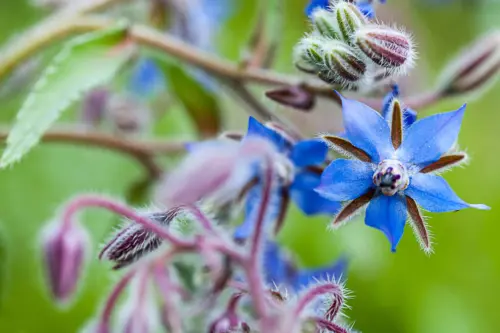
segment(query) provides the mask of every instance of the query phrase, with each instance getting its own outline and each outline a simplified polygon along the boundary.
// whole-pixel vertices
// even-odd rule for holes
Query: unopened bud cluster
[[[343,0],[331,2],[329,9],[317,8],[311,15],[313,31],[303,38],[295,48],[294,59],[297,68],[308,73],[315,74],[327,83],[345,88],[354,88],[379,82],[405,72],[413,65],[416,56],[413,43],[409,35],[404,32],[372,22],[360,10],[356,4]]]

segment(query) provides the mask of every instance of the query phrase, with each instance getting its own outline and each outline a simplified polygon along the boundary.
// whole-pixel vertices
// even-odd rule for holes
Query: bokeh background
[[[336,232],[326,232],[328,218],[304,218],[295,208],[280,237],[283,243],[297,252],[303,265],[313,266],[328,263],[343,253],[350,259],[347,287],[354,292],[348,313],[356,328],[365,333],[488,333],[500,331],[500,274],[499,221],[500,187],[499,158],[500,122],[500,84],[497,83],[478,99],[464,98],[443,101],[431,108],[420,111],[424,114],[455,109],[467,101],[468,105],[459,143],[471,156],[471,165],[446,174],[446,178],[458,194],[469,202],[489,204],[493,209],[489,211],[467,210],[455,213],[429,214],[429,221],[434,237],[434,254],[428,257],[420,250],[409,227],[396,254],[391,253],[387,242],[382,233],[364,226],[361,221],[356,221]],[[109,265],[91,259],[77,300],[70,308],[62,309],[53,306],[44,284],[39,247],[39,231],[42,225],[53,217],[58,205],[78,193],[90,191],[124,197],[132,184],[140,179],[143,171],[136,162],[125,156],[100,149],[64,144],[42,144],[11,169],[0,171],[0,332],[19,333],[58,332],[75,332],[96,310],[117,275],[110,271]],[[412,31],[419,46],[419,58],[416,68],[403,85],[403,96],[431,87],[448,60],[464,46],[486,31],[500,28],[500,0],[435,1],[431,0],[388,0],[388,5],[379,7],[380,19],[405,26]],[[219,32],[214,47],[224,57],[237,60],[248,38],[256,10],[255,0],[228,0],[233,6],[230,17]],[[275,68],[280,71],[297,73],[291,64],[291,51],[294,44],[309,27],[304,12],[305,0],[287,0],[284,10],[285,27],[282,31],[280,48]],[[48,11],[33,7],[27,0],[1,0],[0,5],[0,41],[5,43],[47,15]],[[193,128],[180,106],[170,102],[164,116],[155,121],[151,135],[174,138],[188,138],[193,136]],[[278,111],[297,121],[307,117],[305,131],[311,133],[340,127],[339,109],[330,102],[321,102],[316,113],[305,116],[283,108]],[[0,83],[0,120],[4,126],[10,125],[33,81],[28,80],[8,89]],[[91,211],[83,216],[92,233],[94,248],[92,258],[96,258],[97,248],[117,221],[110,214]],[[219,93],[224,106],[226,128],[244,128],[246,119],[245,109],[223,89]],[[57,45],[37,55],[42,65],[61,45]],[[77,106],[61,120],[66,123],[78,121]],[[262,98],[262,90],[259,99],[276,107]]]

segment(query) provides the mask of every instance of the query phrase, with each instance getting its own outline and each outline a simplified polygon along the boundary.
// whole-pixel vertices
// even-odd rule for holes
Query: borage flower
[[[468,208],[489,209],[484,205],[467,203],[458,197],[443,178],[435,174],[465,161],[467,157],[465,153],[452,151],[457,139],[466,105],[455,111],[435,115],[419,120],[408,126],[404,125],[404,110],[397,99],[393,97],[385,119],[379,113],[362,103],[345,98],[339,95],[342,101],[342,109],[345,126],[345,138],[333,136],[324,136],[334,149],[355,159],[337,159],[326,168],[317,191],[327,198],[347,202],[335,218],[332,225],[337,226],[348,219],[368,204],[365,219],[366,224],[382,231],[388,238],[394,252],[402,236],[408,214],[412,226],[425,251],[432,251],[428,231],[419,207],[431,212],[448,212]]]
[[[341,208],[339,203],[323,197],[313,190],[320,184],[321,173],[323,169],[321,165],[325,162],[328,150],[328,146],[322,141],[318,139],[296,140],[282,129],[278,128],[273,124],[263,125],[254,118],[250,116],[247,133],[243,141],[257,137],[263,138],[274,145],[284,158],[275,160],[281,164],[276,166],[276,170],[280,170],[280,181],[273,194],[273,204],[280,206],[276,224],[278,230],[282,223],[290,198],[294,201],[304,214],[308,215],[323,214],[334,214]],[[255,185],[248,192],[246,204],[245,221],[236,229],[235,238],[245,240],[252,232],[255,221],[251,213],[259,206],[262,190],[258,178]]]

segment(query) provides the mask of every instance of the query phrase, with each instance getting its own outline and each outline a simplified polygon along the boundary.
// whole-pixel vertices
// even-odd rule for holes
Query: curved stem
[[[93,146],[111,150],[126,154],[137,160],[148,172],[150,178],[155,179],[162,175],[162,169],[154,160],[154,155],[159,154],[177,153],[185,151],[185,142],[147,141],[140,142],[134,141],[124,138],[120,138],[105,133],[84,131],[56,130],[52,130],[45,133],[42,138],[42,142],[55,142],[79,144],[86,146]],[[8,130],[0,131],[0,141],[4,141],[8,135]]]
[[[251,296],[255,311],[261,323],[261,331],[266,333],[266,297],[261,278],[261,269],[259,260],[260,256],[262,239],[265,231],[265,223],[267,218],[273,182],[274,171],[272,167],[272,163],[269,156],[267,157],[264,164],[264,170],[262,180],[262,196],[256,219],[255,229],[250,246],[250,256],[244,268],[247,276],[248,290]]]
[[[315,286],[307,291],[299,300],[294,310],[293,315],[294,318],[298,318],[304,311],[308,305],[309,305],[317,298],[323,295],[328,294],[332,294],[336,296],[342,295],[342,291],[340,287],[336,284],[332,283],[326,283],[320,284]]]
[[[162,227],[158,225],[149,219],[138,214],[130,208],[122,204],[100,196],[94,195],[81,195],[69,202],[66,206],[62,214],[62,219],[63,227],[69,227],[72,222],[73,224],[73,218],[76,213],[84,208],[97,207],[103,208],[122,216],[141,225],[146,229],[156,234],[163,239],[169,242],[173,245],[181,249],[191,249],[196,247],[195,243],[186,241],[179,239],[172,235]]]
[[[130,39],[138,44],[155,48],[194,66],[201,68],[214,75],[230,79],[253,82],[270,85],[295,85],[300,84],[307,90],[327,96],[334,96],[331,86],[317,80],[309,80],[305,81],[296,77],[277,73],[272,71],[260,69],[242,69],[235,63],[220,58],[212,54],[192,46],[167,34],[142,25],[132,25],[128,30],[128,35]],[[0,61],[0,78],[4,76],[19,64],[40,49],[72,34],[105,29],[115,25],[117,20],[101,17],[85,16],[77,17],[73,16],[65,19],[51,20],[28,31],[24,37],[12,43],[8,49],[1,52]]]
[[[113,310],[119,297],[135,274],[137,270],[133,269],[126,273],[127,274],[123,276],[121,280],[116,284],[106,302],[101,316],[98,324],[97,331],[98,333],[102,333],[109,332],[109,328],[111,316]]]
[[[402,101],[404,105],[412,109],[417,112],[438,102],[443,96],[439,91],[435,90],[431,90],[406,97],[401,97],[401,101]],[[358,98],[359,101],[367,105],[376,110],[381,110],[383,102],[383,98]]]
[[[311,318],[307,318],[312,321],[321,329],[326,329],[334,333],[349,333],[349,330],[348,330],[341,326],[327,320],[323,318],[317,317],[309,317]]]

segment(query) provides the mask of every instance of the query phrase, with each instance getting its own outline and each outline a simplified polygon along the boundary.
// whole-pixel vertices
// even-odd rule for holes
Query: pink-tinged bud
[[[376,25],[368,25],[358,29],[353,38],[356,46],[363,55],[369,60],[375,64],[391,71],[402,72],[413,66],[416,55],[414,48],[414,44],[408,34],[389,27]]]
[[[45,258],[46,269],[51,292],[54,298],[59,302],[64,303],[68,301],[74,293],[82,270],[88,244],[88,238],[84,229],[77,225],[73,224],[65,225],[59,223],[48,225],[42,234],[43,250]]]
[[[320,77],[328,83],[344,86],[351,86],[360,82],[365,74],[367,66],[359,56],[355,54],[351,48],[346,43],[334,41],[330,41],[322,45],[323,57],[326,70],[320,73]]]
[[[118,133],[128,135],[140,133],[144,132],[149,126],[151,122],[151,110],[143,103],[135,97],[128,95],[122,95],[116,94],[110,98],[107,104],[107,109],[105,114],[108,120]]]
[[[147,230],[141,225],[129,221],[129,224],[119,230],[109,242],[104,246],[99,255],[99,259],[105,258],[116,263],[113,269],[120,269],[138,260],[149,253],[157,249],[163,241],[154,233]],[[181,208],[173,208],[164,212],[159,212],[146,215],[151,221],[155,222],[164,227],[167,228],[170,223],[182,210]]]
[[[229,301],[226,312],[218,318],[210,325],[208,333],[250,333],[250,328],[247,323],[246,323],[239,318],[236,312],[237,306],[243,294],[234,294]]]
[[[205,142],[193,147],[180,166],[167,176],[158,189],[157,196],[159,202],[168,207],[188,206],[193,205],[203,198],[212,200],[217,206],[222,205],[234,199],[254,176],[256,171],[255,167],[263,158],[274,156],[276,152],[273,144],[262,138],[253,137],[244,139],[242,143],[225,140]]]
[[[447,96],[474,92],[486,86],[499,76],[500,68],[500,29],[489,33],[473,43],[469,45],[450,62],[443,72],[440,87],[440,91]]]
[[[296,109],[307,111],[311,110],[314,106],[315,102],[315,96],[310,92],[306,90],[300,86],[289,86],[271,90],[266,92],[266,96],[274,101],[283,105],[292,107]]]
[[[105,88],[95,88],[88,93],[83,100],[81,112],[82,121],[86,124],[93,126],[98,126],[101,122],[105,114],[108,100],[110,96],[110,92]]]

